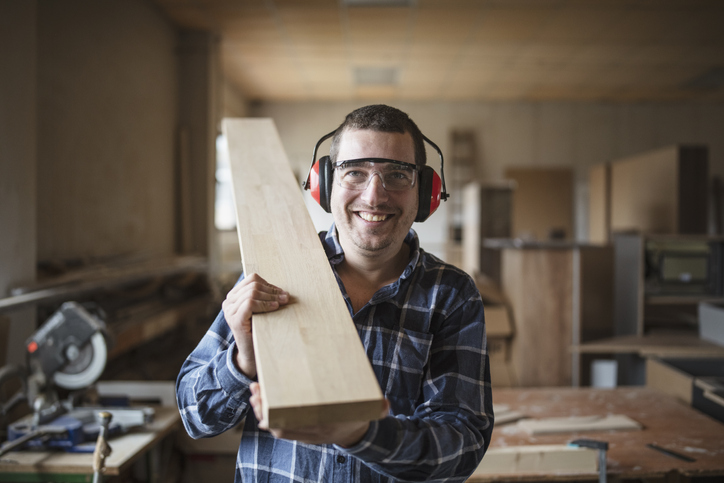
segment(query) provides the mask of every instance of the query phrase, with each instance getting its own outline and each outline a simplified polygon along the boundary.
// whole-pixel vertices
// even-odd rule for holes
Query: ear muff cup
[[[326,212],[331,213],[331,193],[334,174],[331,161],[329,156],[323,156],[319,161],[314,164],[310,172],[309,179],[310,191],[312,196],[317,202]]]
[[[442,183],[440,178],[431,166],[424,166],[420,171],[419,176],[418,209],[415,222],[424,222],[428,217],[434,213],[439,206],[441,198]]]

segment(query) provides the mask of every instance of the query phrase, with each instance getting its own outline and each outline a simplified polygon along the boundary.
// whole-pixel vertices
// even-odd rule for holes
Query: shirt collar
[[[338,265],[344,258],[344,253],[338,238],[335,224],[333,223],[330,228],[322,238],[322,242],[327,256],[331,265]],[[409,277],[416,266],[420,258],[420,253],[419,238],[415,231],[411,228],[403,241],[409,245],[411,254],[409,262],[400,278],[402,279]]]

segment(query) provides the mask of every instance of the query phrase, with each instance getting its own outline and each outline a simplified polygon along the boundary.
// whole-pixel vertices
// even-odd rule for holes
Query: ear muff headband
[[[418,185],[418,209],[415,220],[417,222],[423,222],[433,214],[439,206],[441,200],[446,201],[449,195],[446,191],[444,175],[444,162],[443,155],[439,147],[424,135],[422,139],[436,150],[440,158],[441,172],[441,177],[429,166],[424,166],[420,169]],[[312,196],[326,212],[331,213],[330,199],[333,181],[333,166],[329,156],[324,156],[316,162],[318,148],[323,142],[335,134],[336,130],[323,136],[314,146],[312,161],[307,178],[302,185],[303,189],[310,190]]]

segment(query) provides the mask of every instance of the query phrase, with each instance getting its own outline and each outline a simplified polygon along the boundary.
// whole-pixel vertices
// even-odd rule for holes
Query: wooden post
[[[273,121],[269,119],[224,119],[223,128],[228,142],[244,274],[257,273],[268,281],[288,291],[292,298],[291,303],[274,312],[253,315],[253,331],[257,368],[262,394],[264,415],[272,428],[289,428],[322,423],[376,419],[383,407],[383,397],[322,246],[305,206],[300,188],[291,170]]]

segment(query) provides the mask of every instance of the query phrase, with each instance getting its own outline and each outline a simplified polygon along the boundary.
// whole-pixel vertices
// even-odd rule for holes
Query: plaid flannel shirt
[[[355,447],[345,448],[334,445],[313,445],[278,439],[257,428],[257,422],[249,403],[251,381],[236,368],[232,360],[235,341],[221,312],[183,366],[177,380],[177,400],[186,431],[195,438],[216,436],[245,420],[236,465],[236,482],[336,482],[465,481],[478,465],[488,446],[493,427],[492,402],[482,299],[469,275],[420,249],[417,235],[411,229],[405,240],[411,247],[411,260],[398,281],[380,289],[353,319],[384,395],[390,402],[390,416],[372,423],[364,438]],[[345,258],[333,225],[329,232],[319,233],[332,268]],[[353,307],[338,276],[336,277],[351,314]]]

